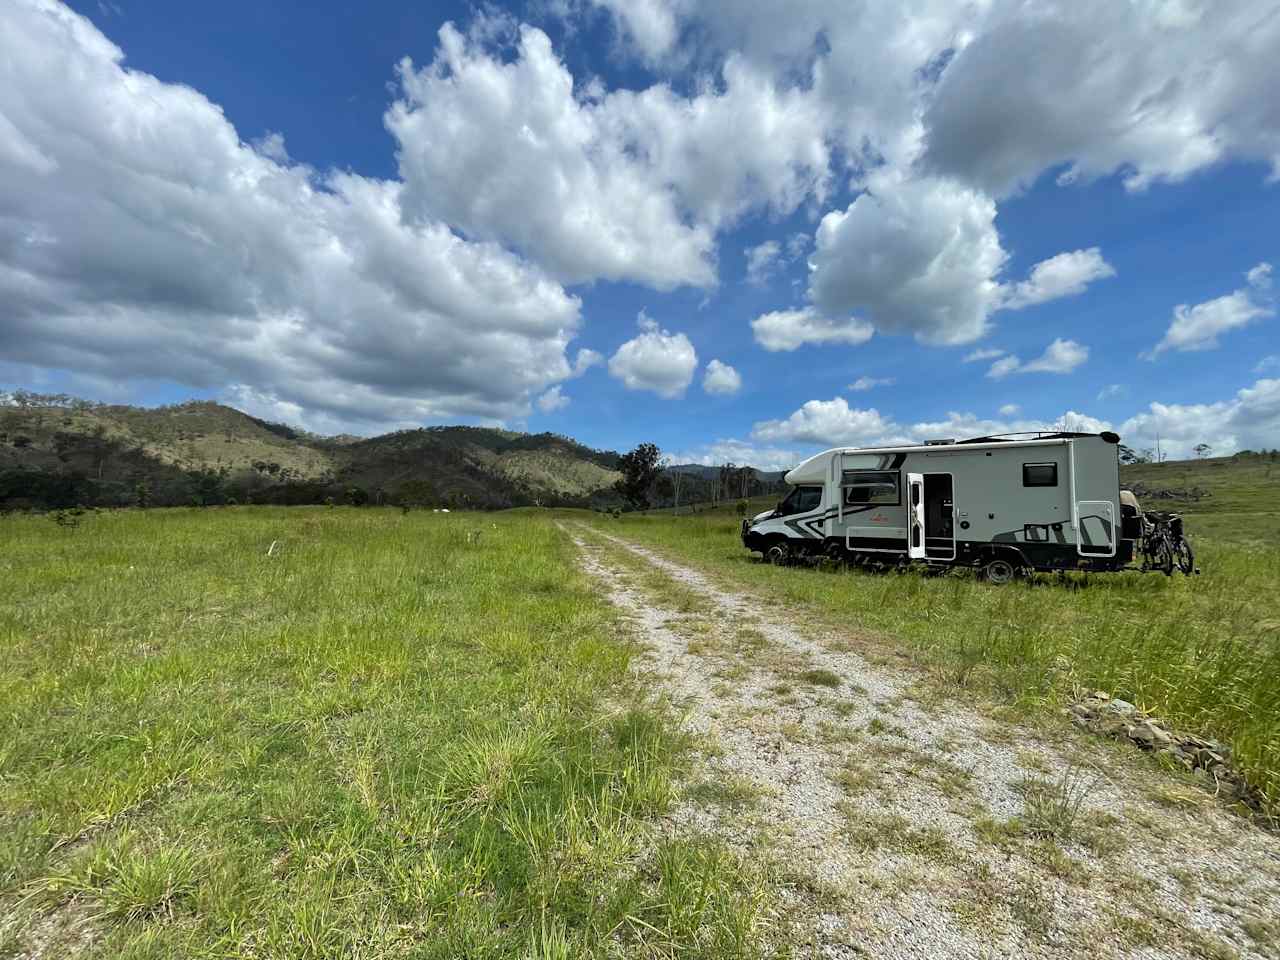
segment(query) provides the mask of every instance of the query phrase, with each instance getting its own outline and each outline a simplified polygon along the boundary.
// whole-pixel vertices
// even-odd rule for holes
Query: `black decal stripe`
[[[831,508],[823,513],[809,516],[784,519],[785,525],[794,530],[801,537],[807,539],[814,539],[821,538],[823,532],[814,529],[813,525],[819,525],[838,514],[836,508]]]

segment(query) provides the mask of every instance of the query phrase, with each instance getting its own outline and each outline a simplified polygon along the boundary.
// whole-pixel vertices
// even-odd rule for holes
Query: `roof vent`
[[[949,445],[957,443],[954,438],[948,438],[944,439],[925,440],[923,445],[930,446]]]

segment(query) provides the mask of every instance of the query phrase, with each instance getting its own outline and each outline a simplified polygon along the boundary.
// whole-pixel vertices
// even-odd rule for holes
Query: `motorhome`
[[[1140,528],[1127,499],[1121,507],[1117,434],[1061,432],[993,436],[889,447],[832,449],[813,456],[784,475],[792,490],[776,508],[742,522],[743,545],[779,564],[806,554],[867,563],[922,563],[976,567],[992,582],[1006,582],[1026,570],[1118,570],[1131,563]]]

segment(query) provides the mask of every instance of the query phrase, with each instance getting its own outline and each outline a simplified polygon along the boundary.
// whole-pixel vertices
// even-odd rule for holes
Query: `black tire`
[[[1179,570],[1185,575],[1191,575],[1194,570],[1194,555],[1188,542],[1184,539],[1178,543],[1175,553],[1176,561]]]
[[[1171,576],[1173,571],[1175,562],[1173,550],[1167,539],[1162,538],[1155,546],[1152,566],[1167,576]]]
[[[774,565],[784,566],[790,563],[793,557],[791,548],[785,539],[777,539],[767,544],[764,555],[765,561]]]
[[[987,560],[981,569],[981,578],[994,585],[1003,585],[1013,581],[1018,576],[1019,568],[1006,557],[997,556]]]

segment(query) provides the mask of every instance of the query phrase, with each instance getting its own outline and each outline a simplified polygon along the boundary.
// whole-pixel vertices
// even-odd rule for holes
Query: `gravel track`
[[[684,802],[672,816],[671,829],[713,833],[753,862],[768,861],[777,881],[789,936],[799,956],[911,958],[964,957],[1280,957],[1280,841],[1211,802],[1183,809],[1156,802],[1151,787],[1166,774],[1064,724],[1052,740],[949,700],[940,707],[915,699],[919,677],[871,663],[848,648],[856,632],[842,636],[808,630],[785,612],[723,588],[701,572],[586,524],[560,525],[579,549],[583,568],[632,621],[647,652],[639,669],[687,711],[687,723],[707,746],[699,774],[712,795],[732,793],[732,802]],[[1074,837],[1059,841],[1000,830],[1013,817],[1024,817],[1028,777],[1056,782],[1064,776],[1089,785]],[[641,588],[636,572],[656,572],[698,600],[694,613],[664,605],[664,591]]]

